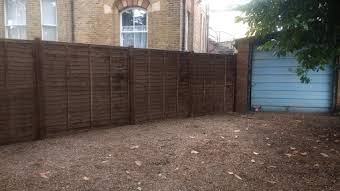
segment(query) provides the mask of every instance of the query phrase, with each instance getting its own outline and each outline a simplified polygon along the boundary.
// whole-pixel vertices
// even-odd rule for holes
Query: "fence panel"
[[[0,144],[43,138],[63,131],[104,126],[135,124],[148,121],[180,117],[196,116],[233,111],[234,107],[235,73],[235,55],[215,55],[159,50],[125,48],[95,45],[48,42],[38,41],[0,40],[0,99],[1,103],[0,114]]]

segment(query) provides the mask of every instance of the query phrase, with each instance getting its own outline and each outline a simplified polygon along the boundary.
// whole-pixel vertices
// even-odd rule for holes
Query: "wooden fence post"
[[[128,62],[129,84],[129,121],[131,125],[132,125],[136,124],[135,111],[135,65],[133,57],[133,48],[131,47],[129,47],[128,52]]]
[[[194,52],[190,52],[189,57],[189,85],[190,95],[189,106],[190,108],[189,117],[193,117],[194,115],[194,106],[193,97],[194,99],[193,90],[193,68]]]
[[[90,93],[89,97],[90,113],[90,128],[92,128],[94,127],[93,114],[93,78],[92,61],[92,49],[91,45],[88,45],[88,59],[89,75],[89,93]]]
[[[8,141],[11,142],[11,136],[12,136],[10,132],[11,132],[10,119],[10,111],[9,109],[10,105],[10,101],[9,97],[10,95],[8,81],[8,52],[7,41],[5,40],[4,39],[3,44],[4,50],[3,48],[4,54],[4,82],[5,90],[4,94],[5,98],[4,102],[5,100],[4,106],[5,104],[5,114],[6,112],[5,124],[7,128],[7,132],[10,140]],[[1,140],[0,143],[2,143]]]
[[[34,110],[33,117],[34,123],[33,121],[35,133],[34,134],[34,139],[37,140],[44,139],[46,136],[46,127],[44,121],[45,116],[43,116],[44,112],[43,111],[45,106],[44,101],[43,95],[42,74],[43,57],[41,40],[38,38],[36,38],[33,43],[33,54],[34,62],[33,71],[34,77],[33,75],[34,87]]]

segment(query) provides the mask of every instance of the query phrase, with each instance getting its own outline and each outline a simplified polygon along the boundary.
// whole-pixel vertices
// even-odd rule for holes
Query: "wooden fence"
[[[119,126],[140,123],[148,121],[180,117],[186,117],[234,111],[234,101],[236,67],[234,55],[222,55],[200,54],[184,52],[128,48],[82,44],[77,44],[39,41],[0,40],[0,144],[6,144],[14,142],[41,139],[53,134],[70,130],[108,126]]]

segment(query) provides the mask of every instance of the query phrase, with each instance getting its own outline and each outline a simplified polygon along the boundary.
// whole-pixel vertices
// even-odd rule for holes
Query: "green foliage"
[[[337,10],[338,0],[252,0],[251,2],[238,8],[244,13],[244,16],[237,17],[235,21],[245,23],[249,25],[248,36],[255,36],[260,40],[261,44],[260,48],[264,50],[273,50],[279,56],[283,56],[289,53],[293,53],[296,57],[300,64],[296,72],[299,76],[301,81],[309,84],[308,71],[315,71],[324,70],[325,66],[331,62],[340,51],[339,44],[336,43],[336,31],[337,23],[340,18],[337,12],[340,12],[340,9]]]

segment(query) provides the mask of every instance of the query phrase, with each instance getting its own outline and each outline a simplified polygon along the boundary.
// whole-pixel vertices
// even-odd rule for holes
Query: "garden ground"
[[[58,136],[40,141],[15,144],[0,147],[0,190],[110,190],[183,191],[200,190],[204,191],[249,190],[340,190],[340,117],[316,115],[265,113],[244,115],[231,113],[226,115],[208,116],[186,119],[177,119],[148,123],[140,125],[101,129],[79,132],[69,135]]]

